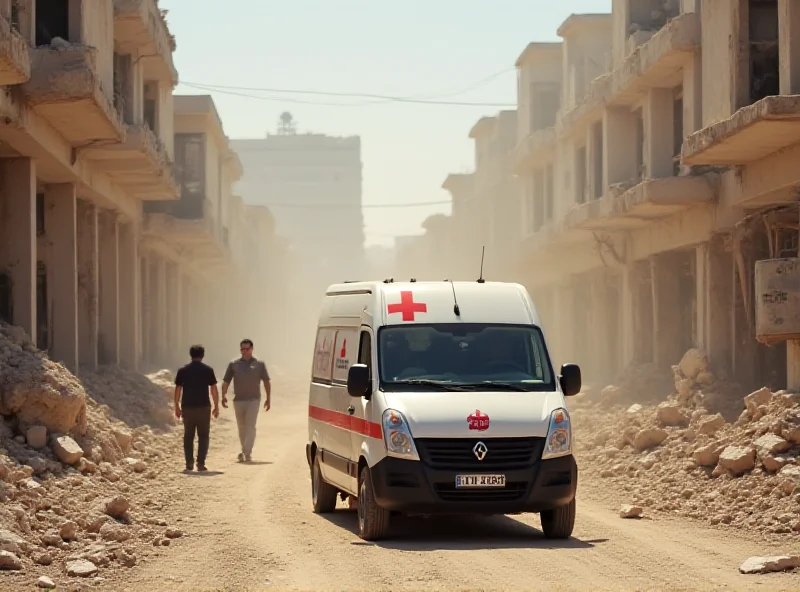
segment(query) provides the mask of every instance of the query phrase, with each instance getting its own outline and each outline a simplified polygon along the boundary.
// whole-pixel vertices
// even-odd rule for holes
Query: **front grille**
[[[432,468],[448,470],[511,470],[529,467],[540,460],[544,446],[545,438],[528,437],[526,438],[490,438],[436,439],[422,438],[415,441],[421,460]],[[483,460],[479,460],[472,450],[478,442],[483,442],[488,451]]]
[[[508,482],[504,488],[487,488],[483,489],[469,488],[456,488],[454,483],[443,484],[439,483],[435,485],[436,494],[442,501],[455,502],[504,502],[515,501],[522,498],[526,490],[527,484],[524,482]]]

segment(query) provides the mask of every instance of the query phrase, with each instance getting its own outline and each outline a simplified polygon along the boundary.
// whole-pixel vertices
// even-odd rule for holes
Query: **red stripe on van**
[[[308,414],[310,418],[326,423],[330,425],[377,439],[383,439],[382,428],[380,424],[368,421],[361,418],[354,417],[347,414],[309,405]]]

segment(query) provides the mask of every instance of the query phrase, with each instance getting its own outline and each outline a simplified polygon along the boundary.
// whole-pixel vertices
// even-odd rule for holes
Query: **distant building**
[[[318,263],[336,281],[353,278],[360,273],[364,258],[364,234],[362,210],[362,177],[361,146],[360,137],[333,137],[321,134],[282,133],[261,139],[247,139],[233,140],[232,144],[243,162],[245,173],[236,189],[247,204],[269,205],[274,217],[276,234],[288,238],[293,252],[302,258]]]

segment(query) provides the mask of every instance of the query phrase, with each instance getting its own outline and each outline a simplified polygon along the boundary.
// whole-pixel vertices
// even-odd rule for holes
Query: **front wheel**
[[[370,541],[380,540],[388,535],[390,520],[390,512],[377,504],[374,495],[370,472],[368,467],[363,467],[359,481],[358,514],[359,535],[363,540]]]
[[[323,478],[320,465],[319,454],[314,457],[312,472],[312,500],[314,512],[320,514],[334,512],[336,505],[337,489],[326,482]]]
[[[549,539],[568,539],[572,534],[574,527],[576,512],[576,501],[574,497],[569,504],[549,511],[544,511],[540,513],[542,528],[545,537]]]

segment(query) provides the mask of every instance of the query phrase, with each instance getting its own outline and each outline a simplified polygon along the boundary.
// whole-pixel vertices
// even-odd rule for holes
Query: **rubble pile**
[[[21,573],[22,577],[51,579],[60,585],[87,578],[102,578],[114,567],[122,569],[136,565],[143,558],[183,534],[161,520],[157,481],[175,447],[175,434],[157,435],[148,424],[166,428],[174,422],[169,401],[163,390],[143,377],[115,368],[102,368],[98,373],[81,373],[82,381],[35,348],[21,329],[0,324],[0,514],[0,582],[15,576],[2,572]]]
[[[82,372],[81,376],[83,383],[90,398],[109,407],[114,416],[133,428],[147,425],[155,429],[162,430],[174,425],[175,421],[172,405],[173,378],[167,378],[168,386],[164,386],[164,374],[169,375],[169,371],[159,371],[153,380],[146,376],[125,370],[117,366],[103,366],[96,372]]]
[[[701,351],[692,348],[674,368],[674,392],[657,404],[648,403],[651,395],[643,391],[640,404],[624,401],[617,386],[606,387],[600,396],[580,395],[569,401],[575,432],[576,451],[581,472],[597,483],[591,493],[651,511],[673,513],[717,524],[729,525],[766,534],[800,533],[800,395],[763,388],[744,397],[732,395],[736,386],[715,378],[709,370],[707,356]]]

